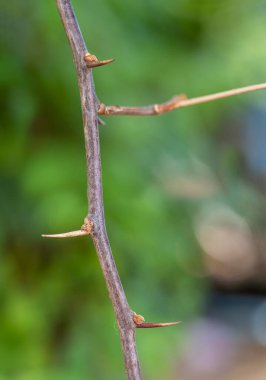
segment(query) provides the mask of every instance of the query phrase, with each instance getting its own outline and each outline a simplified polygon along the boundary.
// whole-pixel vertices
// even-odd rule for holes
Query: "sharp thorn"
[[[158,323],[146,323],[136,324],[136,328],[155,328],[166,327],[176,325],[180,323],[181,323],[181,321],[177,321],[177,322]]]
[[[89,53],[86,53],[84,57],[84,61],[85,61],[88,68],[92,68],[105,65],[110,63],[114,61],[114,59],[100,60],[102,61],[98,60],[98,58],[96,56]]]
[[[52,234],[43,234],[40,236],[47,238],[66,238],[82,236],[83,236],[91,234],[88,231],[84,230],[76,230],[78,231],[66,232],[68,233]]]
[[[90,61],[86,62],[88,68],[92,68],[105,65],[113,62],[115,60],[113,59],[106,59],[108,60],[97,61],[99,60],[88,62]]]

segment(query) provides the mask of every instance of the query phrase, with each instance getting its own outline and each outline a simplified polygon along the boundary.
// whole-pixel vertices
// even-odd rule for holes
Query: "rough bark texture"
[[[93,223],[93,230],[91,234],[103,273],[114,310],[119,330],[127,377],[130,380],[137,380],[141,379],[141,374],[137,355],[135,339],[135,325],[132,318],[133,314],[128,304],[113,257],[106,230],[103,204],[102,187],[102,179],[100,154],[97,110],[99,105],[95,92],[92,74],[92,69],[88,68],[84,59],[85,54],[88,52],[77,22],[70,0],[57,0],[57,5],[71,48],[78,76],[85,140],[87,168],[88,188],[88,199],[89,207],[87,219]]]

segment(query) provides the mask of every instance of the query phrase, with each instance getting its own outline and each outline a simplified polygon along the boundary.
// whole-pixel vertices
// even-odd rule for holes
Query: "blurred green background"
[[[0,206],[0,282],[0,379],[28,380],[123,379],[124,375],[117,328],[95,252],[90,239],[43,240],[40,233],[59,233],[79,228],[87,211],[85,156],[82,124],[76,76],[69,47],[56,8],[55,1],[1,1],[1,53]],[[105,117],[106,126],[100,126],[105,209],[109,236],[122,281],[132,309],[145,316],[147,321],[163,321],[182,320],[182,324],[174,328],[137,331],[138,348],[145,379],[176,379],[174,369],[185,344],[189,324],[203,309],[211,286],[202,253],[204,246],[197,237],[197,226],[208,207],[224,207],[241,216],[251,229],[261,231],[265,226],[264,174],[254,175],[243,152],[236,126],[266,104],[265,91],[176,111],[159,117]],[[97,93],[104,104],[143,105],[165,101],[175,94],[184,93],[191,97],[265,81],[266,36],[266,2],[259,0],[152,0],[123,1],[119,0],[72,0],[88,49],[101,59],[116,58],[115,64],[93,70]]]

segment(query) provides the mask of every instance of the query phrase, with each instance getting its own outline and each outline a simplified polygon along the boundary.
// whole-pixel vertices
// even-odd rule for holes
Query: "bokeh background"
[[[105,208],[108,230],[116,262],[132,309],[145,316],[147,321],[183,320],[182,324],[172,328],[137,331],[138,348],[145,379],[211,379],[265,379],[266,325],[266,199],[266,93],[262,91],[176,111],[159,117],[109,117],[100,129]],[[1,1],[0,16],[1,57],[0,202],[0,379],[29,380],[123,379],[124,375],[117,328],[95,252],[90,239],[43,240],[40,233],[58,233],[80,228],[87,210],[85,160],[82,124],[76,76],[70,52],[54,1]],[[102,59],[115,57],[116,63],[93,70],[98,96],[105,104],[142,105],[165,101],[175,94],[184,93],[191,97],[266,81],[266,22],[266,0],[134,0],[72,0],[88,49]]]

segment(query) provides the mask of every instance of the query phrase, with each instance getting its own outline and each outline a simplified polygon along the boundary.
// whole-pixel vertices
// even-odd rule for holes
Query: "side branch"
[[[266,89],[266,83],[261,83],[263,84],[258,84],[230,90],[213,94],[197,97],[189,99],[184,95],[179,95],[175,96],[167,102],[159,104],[155,104],[141,107],[136,107],[118,106],[114,105],[108,106],[101,104],[99,105],[98,112],[99,115],[123,115],[146,116],[151,116],[158,115],[180,108],[187,107],[199,104],[213,101],[233,96],[256,91]]]

